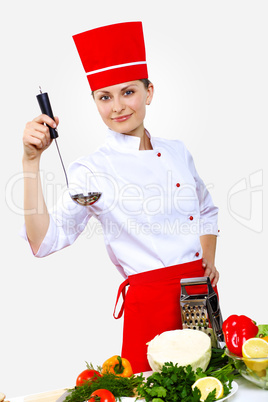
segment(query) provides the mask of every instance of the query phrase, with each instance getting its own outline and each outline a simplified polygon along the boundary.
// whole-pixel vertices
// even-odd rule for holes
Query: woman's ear
[[[146,105],[150,105],[151,102],[153,97],[154,91],[154,87],[152,83],[150,83],[147,89],[147,92]]]

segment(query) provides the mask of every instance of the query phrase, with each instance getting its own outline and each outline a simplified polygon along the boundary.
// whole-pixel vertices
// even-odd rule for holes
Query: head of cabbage
[[[199,330],[183,329],[182,330],[166,331],[152,339],[148,344],[147,355],[149,364],[153,371],[161,371],[163,364],[169,362],[176,363],[180,366],[184,366],[191,365],[194,372],[199,366],[205,371],[211,358],[211,338],[205,333]]]

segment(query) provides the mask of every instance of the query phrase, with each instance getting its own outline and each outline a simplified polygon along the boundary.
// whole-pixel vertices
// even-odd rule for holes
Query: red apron
[[[165,331],[173,330],[182,328],[180,309],[180,282],[181,278],[200,277],[204,276],[204,270],[202,266],[202,259],[196,261],[153,270],[129,276],[119,287],[115,308],[115,310],[121,294],[123,299],[123,304],[117,316],[114,309],[114,318],[119,319],[124,314],[122,356],[128,359],[132,366],[134,373],[143,372],[151,370],[147,360],[147,343],[157,335]],[[189,287],[188,294],[194,294],[207,293],[207,285],[198,285]],[[130,285],[127,292],[126,287]]]

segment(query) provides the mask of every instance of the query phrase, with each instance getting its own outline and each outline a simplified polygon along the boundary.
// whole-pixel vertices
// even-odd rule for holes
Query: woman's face
[[[142,81],[136,80],[99,89],[94,92],[94,99],[99,112],[105,124],[112,130],[121,133],[142,136],[144,132],[144,127],[143,122],[145,117],[146,105],[150,103],[153,95],[153,86],[151,83],[147,90]]]

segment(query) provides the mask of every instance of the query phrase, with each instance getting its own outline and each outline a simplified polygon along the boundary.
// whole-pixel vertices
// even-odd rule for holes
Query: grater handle
[[[210,279],[209,277],[196,277],[192,278],[187,278],[181,279],[180,283],[181,285],[181,291],[184,296],[187,296],[188,294],[185,288],[185,286],[198,285],[207,285],[208,287],[208,295],[211,295],[215,293],[211,284]]]

